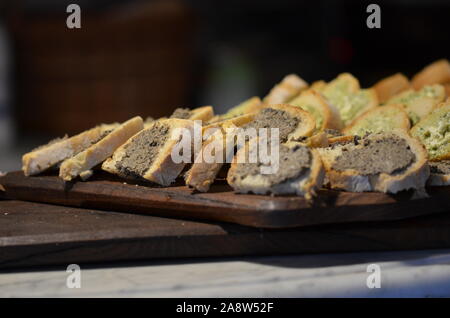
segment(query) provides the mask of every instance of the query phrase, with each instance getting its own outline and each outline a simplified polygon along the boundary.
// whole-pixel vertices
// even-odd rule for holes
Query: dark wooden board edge
[[[57,177],[49,175],[30,177],[24,177],[20,171],[8,174],[0,179],[5,191],[0,191],[0,196],[4,198],[38,202],[77,207],[140,213],[165,217],[226,222],[261,228],[286,228],[325,224],[335,224],[339,223],[396,220],[417,216],[450,211],[450,187],[436,187],[428,189],[431,198],[412,200],[413,192],[404,192],[394,196],[381,193],[355,193],[321,190],[315,202],[310,203],[300,197],[276,197],[233,194],[227,186],[216,186],[211,193],[195,193],[186,187],[178,186],[163,188],[155,188],[140,184],[132,184],[102,175],[91,181],[83,182],[65,183]]]
[[[137,232],[115,232],[100,239],[90,237],[97,236],[94,228],[91,233],[77,232],[71,240],[67,240],[67,233],[61,233],[51,236],[51,240],[39,240],[39,236],[27,243],[14,244],[14,238],[7,243],[0,246],[0,269],[7,269],[33,266],[99,263],[118,261],[157,260],[180,258],[226,257],[323,253],[333,253],[444,248],[450,247],[450,214],[437,214],[404,220],[377,222],[314,226],[292,229],[258,229],[230,224],[212,224],[189,221],[186,227],[173,226],[171,231],[159,233],[157,227],[166,228],[168,223],[178,221],[148,216],[145,222],[139,222],[139,215],[130,215],[131,219],[135,218]],[[58,208],[42,204],[28,203],[19,207],[23,210],[32,205],[40,206],[45,211],[52,210],[57,220]],[[78,213],[78,218],[87,212],[77,208],[65,208],[66,219]],[[96,211],[104,217],[100,222],[124,213]],[[40,209],[31,212],[37,215]],[[149,223],[156,224],[156,229],[153,225],[148,227]],[[18,237],[18,241],[23,241],[23,237]]]

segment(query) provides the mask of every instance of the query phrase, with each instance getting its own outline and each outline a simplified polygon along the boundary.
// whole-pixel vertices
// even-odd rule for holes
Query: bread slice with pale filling
[[[423,190],[430,173],[427,161],[427,154],[423,146],[417,139],[411,137],[404,130],[398,130],[387,133],[372,134],[361,138],[351,138],[334,143],[328,147],[318,149],[326,171],[326,177],[331,188],[354,192],[375,191],[389,193],[396,193],[402,190],[412,189]]]
[[[308,89],[295,98],[293,100],[289,101],[289,105],[297,106],[310,113],[314,118],[316,122],[316,131],[322,131],[328,129],[339,130],[343,128],[343,127],[339,112],[334,106],[327,102],[327,100],[319,93],[312,89]]]
[[[140,180],[144,179],[163,186],[168,186],[176,179],[183,169],[186,164],[191,158],[191,154],[183,151],[193,150],[193,139],[194,121],[183,119],[177,119],[173,118],[154,122],[151,126],[139,132],[118,148],[110,158],[103,162],[102,169],[108,172],[127,179],[136,180]],[[189,157],[185,161],[184,156]]]
[[[279,145],[277,155],[278,163],[272,162],[267,162],[259,152],[261,148],[260,143],[263,142],[267,143],[269,139],[259,138],[253,138],[247,142],[245,146],[239,149],[228,172],[227,179],[229,184],[237,193],[243,193],[282,195],[295,194],[310,199],[315,195],[316,190],[322,186],[325,173],[319,154],[316,149],[312,149],[301,143],[297,142],[290,142]],[[269,144],[270,151],[276,151]],[[263,172],[263,168],[269,169]]]
[[[345,126],[349,125],[354,119],[368,110],[378,105],[378,98],[376,92],[373,88],[365,89],[360,89],[359,81],[352,75],[348,73],[343,73],[326,85],[321,91],[330,104],[336,107],[338,110],[342,121]]]
[[[430,161],[437,161],[446,159],[450,159],[450,100],[441,104],[432,112],[425,117],[411,129],[411,135],[418,139],[426,147]]]
[[[51,141],[47,144],[39,147],[22,156],[22,170],[26,176],[35,175],[57,165],[63,161],[74,156],[83,151],[109,134],[113,130],[120,124],[103,124],[69,138],[65,137]]]
[[[113,129],[109,134],[96,143],[71,158],[67,159],[60,164],[59,177],[66,181],[69,181],[81,175],[85,178],[90,175],[89,170],[101,163],[106,159],[111,156],[116,149],[127,141],[131,137],[143,129],[143,121],[141,117],[136,116]]]
[[[403,104],[408,115],[413,125],[417,123],[421,119],[427,115],[436,108],[438,104],[444,101],[446,94],[444,87],[441,85],[437,84],[435,85],[425,86],[418,91],[411,89],[403,92],[393,97],[386,102],[386,105],[393,104]]]
[[[369,133],[388,132],[397,129],[402,129],[409,132],[410,126],[409,118],[402,105],[389,105],[387,106],[382,106],[373,108],[357,118],[351,125],[346,127],[342,132],[346,135],[354,135],[363,136]]]

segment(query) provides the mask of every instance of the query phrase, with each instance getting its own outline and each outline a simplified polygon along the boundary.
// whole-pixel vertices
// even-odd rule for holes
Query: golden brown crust
[[[427,66],[421,71],[414,76],[412,80],[412,87],[417,90],[421,88],[426,85],[438,84],[442,84],[450,82],[450,62],[446,59],[441,59],[434,62]]]
[[[273,87],[269,93],[262,101],[266,104],[275,104],[286,103],[297,95],[303,90],[307,88],[308,86],[307,82],[306,82],[298,76],[294,74],[286,75],[281,82]]]
[[[43,146],[22,156],[22,162],[23,163],[22,170],[26,176],[34,175],[44,171],[53,166],[54,166],[62,161],[67,159],[84,150],[91,145],[93,141],[99,140],[104,133],[118,126],[118,124],[113,124],[107,125],[103,124],[81,133],[70,138],[66,138],[46,146]]]
[[[400,93],[405,90],[409,89],[411,85],[407,77],[401,73],[397,73],[383,79],[376,83],[373,87],[376,92],[378,97],[379,103],[384,103],[392,97]]]

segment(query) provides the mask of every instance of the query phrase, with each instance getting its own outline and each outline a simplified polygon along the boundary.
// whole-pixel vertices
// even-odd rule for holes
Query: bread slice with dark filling
[[[430,168],[430,176],[427,182],[427,185],[432,186],[443,186],[450,185],[450,160],[440,160],[442,161],[437,161],[429,162]]]
[[[290,142],[279,145],[278,154],[278,168],[270,173],[264,174],[261,168],[268,163],[262,161],[258,151],[261,138],[254,138],[247,142],[245,146],[238,150],[227,176],[227,180],[229,184],[237,193],[243,193],[282,195],[295,194],[310,199],[315,195],[315,191],[322,186],[325,173],[319,154],[316,149],[309,148],[304,144],[297,142]],[[250,156],[257,158],[256,163],[249,160]],[[237,158],[245,158],[243,161]]]
[[[134,180],[140,180],[144,179],[163,186],[169,186],[178,176],[186,165],[185,161],[173,160],[172,153],[175,147],[180,147],[177,149],[192,149],[193,138],[184,138],[182,134],[184,129],[190,134],[185,137],[193,137],[194,122],[190,120],[172,118],[168,119],[155,121],[151,126],[141,131],[135,135],[115,151],[112,157],[103,162],[102,169],[106,171],[124,178]]]
[[[66,181],[70,181],[80,175],[84,180],[92,174],[90,170],[112,155],[114,151],[136,133],[143,129],[143,121],[141,117],[137,116],[116,127],[100,140],[76,155],[62,162],[59,171],[59,177]]]
[[[294,140],[298,140],[311,135],[314,130],[315,122],[312,116],[308,113],[300,108],[288,105],[270,105],[263,109],[257,114],[241,116],[227,121],[221,125],[221,129],[207,139],[190,170],[186,174],[186,184],[191,187],[199,191],[204,192],[208,191],[227,158],[232,157],[234,149],[234,139],[231,145],[227,138],[234,138],[233,136],[246,133],[246,129],[251,128],[259,129],[260,128],[278,128],[280,141],[285,142]],[[223,160],[220,162],[205,162],[205,154],[211,152],[212,148],[216,152],[214,156]]]
[[[404,130],[396,130],[388,133],[371,134],[362,138],[354,138],[346,137],[326,148],[318,149],[325,167],[327,179],[331,188],[354,192],[373,191],[392,193],[408,189],[423,189],[429,176],[429,167],[427,163],[427,154],[422,144],[417,140],[411,137]]]

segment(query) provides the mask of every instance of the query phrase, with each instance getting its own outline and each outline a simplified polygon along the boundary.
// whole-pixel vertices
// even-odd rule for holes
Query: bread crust
[[[375,191],[389,193],[396,193],[399,191],[409,189],[423,189],[430,174],[430,170],[427,161],[427,154],[425,149],[419,141],[409,136],[408,133],[402,130],[395,130],[388,134],[394,134],[406,140],[412,151],[416,157],[416,161],[401,174],[397,175],[391,175],[384,173],[373,175],[360,175],[357,171],[353,170],[338,171],[333,169],[334,159],[340,154],[338,147],[335,152],[326,148],[318,149],[320,153],[326,172],[326,176],[332,189],[338,189],[353,192]],[[375,134],[377,139],[387,134]]]
[[[426,85],[438,84],[442,84],[450,82],[450,62],[446,59],[441,59],[432,63],[427,66],[413,77],[412,82],[412,87],[417,90],[421,88]]]
[[[281,82],[273,87],[269,93],[262,101],[266,104],[275,104],[286,103],[293,98],[299,94],[300,92],[308,87],[308,83],[301,78],[295,74],[292,74],[285,76]]]
[[[117,127],[109,134],[98,142],[73,157],[62,162],[60,169],[59,176],[65,181],[69,181],[86,171],[89,170],[112,155],[114,151],[136,133],[143,129],[143,121],[140,116],[136,116]]]
[[[312,89],[308,89],[300,94],[298,97],[290,101],[289,104],[295,106],[300,107],[308,112],[308,110],[303,108],[300,104],[307,104],[312,106],[321,113],[323,121],[321,127],[316,127],[317,130],[332,129],[338,130],[342,129],[342,122],[338,110],[332,105],[318,92]]]
[[[206,122],[212,118],[213,118],[214,114],[213,107],[211,106],[202,106],[204,107],[199,107],[192,110],[191,111],[191,115],[189,119],[192,120],[201,120],[205,122]]]
[[[383,103],[392,97],[411,87],[411,85],[408,79],[404,74],[400,73],[395,74],[390,76],[383,79],[376,83],[373,87],[376,92],[378,97],[379,103]]]

